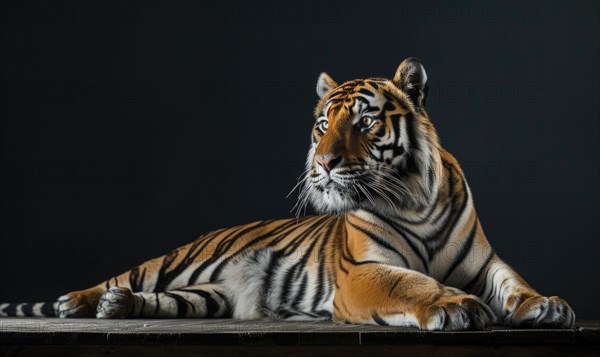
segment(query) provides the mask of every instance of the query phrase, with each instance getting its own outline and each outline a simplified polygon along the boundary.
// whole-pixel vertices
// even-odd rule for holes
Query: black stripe
[[[312,234],[314,231],[317,235],[321,229],[329,223],[330,216],[324,216],[324,217],[314,222],[310,223],[309,227],[286,244],[283,250],[283,255],[288,256],[295,252],[307,239],[311,240],[313,239]],[[277,239],[276,242],[279,243],[288,236],[282,236]]]
[[[177,307],[177,315],[175,315],[179,318],[184,318],[187,314],[188,308],[188,304],[190,304],[186,299],[181,296],[177,294],[168,292],[163,292],[164,296],[174,299],[176,303]]]
[[[156,302],[155,310],[154,312],[154,316],[158,316],[158,314],[160,310],[160,306],[159,293],[155,292]]]
[[[129,280],[130,288],[132,292],[136,292],[140,291],[139,288],[138,282],[139,276],[139,266],[134,266],[129,272]]]
[[[233,310],[229,301],[227,297],[223,294],[217,290],[214,290],[214,293],[220,297],[225,305],[225,309],[224,316],[226,316],[230,315]]]
[[[344,260],[353,265],[357,265],[376,264],[383,264],[383,263],[373,260],[362,260],[360,261],[356,260],[352,257],[346,256],[348,255],[343,254],[342,257]]]
[[[397,286],[400,284],[403,279],[401,275],[400,277],[398,277],[389,290],[388,296],[392,297],[392,295]]]
[[[494,292],[494,283],[495,277],[499,272],[503,270],[504,269],[497,269],[493,274],[490,280],[491,281],[491,285],[490,290],[487,294],[487,296],[488,296]],[[487,297],[484,301],[488,301]],[[480,297],[483,299],[483,296]]]
[[[411,113],[406,113],[408,114],[405,114],[404,118],[406,125],[406,129],[409,141],[409,146],[415,150],[419,150],[420,146],[418,142],[417,141],[415,131],[415,125],[414,121],[417,120]]]
[[[385,125],[381,125],[377,132],[374,135],[379,138],[381,138],[385,135],[387,131],[386,131],[387,129]],[[384,150],[382,149],[381,149],[382,151]]]
[[[408,152],[406,156],[406,158],[404,162],[404,169],[402,170],[397,173],[401,176],[405,176],[409,174],[420,174],[419,166],[418,165],[415,157],[412,152]]]
[[[32,317],[34,316],[33,309],[33,304],[27,303],[26,303],[21,306],[21,309],[25,316]]]
[[[197,268],[193,271],[188,280],[188,286],[196,285],[196,281],[200,275],[206,268],[212,264],[222,256],[216,254],[216,248],[211,257],[207,259]],[[220,243],[225,240],[234,235],[239,236],[237,233],[241,231],[243,232],[239,234],[242,234],[246,232],[246,230],[250,231],[254,228],[258,226],[262,226],[263,221],[258,221],[249,227],[247,226],[240,226],[231,228],[226,235],[222,238]],[[207,240],[203,246],[198,249],[201,251],[211,242],[218,237],[219,237],[222,231],[217,231],[211,238]]]
[[[275,271],[280,265],[280,260],[282,256],[282,251],[273,251],[270,256],[270,260],[268,265],[265,271],[266,280],[263,286],[263,294],[271,290],[271,286],[272,286],[276,277]]]
[[[316,310],[319,304],[323,300],[324,296],[326,273],[325,264],[327,258],[324,254],[330,237],[332,236],[332,232],[337,225],[337,222],[332,222],[325,233],[323,235],[322,241],[318,255],[319,262],[317,274],[317,289],[313,298],[312,311]]]
[[[409,245],[410,249],[414,252],[419,259],[427,274],[429,271],[429,265],[426,258],[421,252],[421,251],[413,241],[408,237],[406,233],[402,228],[402,227],[386,217],[378,215],[376,212],[372,212],[368,211],[389,225],[394,230],[400,235],[401,235],[405,242]],[[416,237],[417,241],[420,238]]]
[[[278,309],[276,313],[279,318],[285,319],[296,316],[298,314],[290,310],[284,309]]]
[[[383,94],[384,94],[384,96],[388,101],[397,103],[401,108],[404,111],[409,111],[409,107],[403,98],[398,97],[393,94],[389,91],[385,90]]]
[[[307,250],[303,254],[302,258],[289,269],[288,270],[285,278],[283,287],[280,293],[280,300],[284,303],[288,301],[288,297],[291,292],[290,288],[293,280],[297,276],[299,271],[304,268],[306,263],[312,252],[319,240],[315,238]],[[319,225],[322,221],[318,221],[309,229],[302,235],[309,231],[321,230],[320,229],[329,222],[325,222]],[[290,255],[293,251],[289,253]]]
[[[195,289],[183,289],[185,290],[180,290],[182,291],[194,293],[204,298],[206,302],[206,307],[207,309],[205,317],[209,318],[214,316],[218,311],[220,307],[220,305],[212,296],[209,292],[203,290]]]
[[[442,330],[447,330],[447,328],[451,320],[449,316],[450,316],[450,314],[447,309],[443,306],[440,307],[444,310],[444,314],[441,316],[445,316],[443,325]]]
[[[448,216],[440,228],[432,232],[427,236],[422,238],[424,241],[429,242],[434,241],[435,245],[431,244],[427,246],[430,254],[430,260],[442,249],[450,238],[452,232],[463,214],[469,200],[469,194],[466,188],[466,183],[463,177],[457,175],[460,179],[460,181],[463,185],[463,189],[450,195],[450,204],[452,208],[452,214]],[[449,175],[450,177],[454,171],[454,167],[449,167]],[[464,197],[457,197],[459,193],[464,193]],[[456,203],[460,198],[459,207],[455,207]],[[451,179],[449,176],[449,182]]]
[[[428,170],[427,174],[428,178],[428,188],[431,190],[434,185],[434,171],[432,167],[431,166]],[[433,162],[433,158],[432,160],[431,155],[430,153],[428,160],[429,162]]]
[[[401,114],[393,114],[389,116],[392,124],[393,130],[394,135],[395,133],[394,141],[394,145],[398,145],[399,141],[401,138],[401,130],[400,128]]]
[[[325,276],[325,261],[326,257],[323,256],[323,249],[319,253],[319,264],[317,270],[317,279],[315,295],[313,297],[312,311],[316,310],[319,304],[324,297],[325,283],[324,274]]]
[[[470,292],[470,291],[479,280],[483,273],[486,277],[489,270],[490,265],[489,264],[494,255],[493,249],[485,260],[482,266],[479,270],[477,274],[465,285],[460,289],[466,292]],[[479,295],[482,291],[478,291],[476,295],[480,296]],[[485,285],[486,284],[482,284],[482,289]],[[482,290],[481,288],[478,290]]]
[[[493,289],[493,293],[486,301],[486,303],[488,303],[492,301],[492,300],[497,294],[502,292],[502,287],[506,282],[510,280],[510,278],[509,277],[505,277],[500,284],[493,284],[493,281],[492,283],[494,287]],[[502,296],[499,296],[500,300],[500,302],[504,302],[502,300]],[[498,269],[501,270],[503,269]]]
[[[283,280],[283,284],[280,292],[280,296],[279,300],[282,304],[286,304],[287,302],[286,298],[291,288],[292,283],[294,279],[293,278],[296,274],[298,268],[298,264],[295,264],[289,268],[288,269]]]
[[[439,214],[432,218],[430,222],[433,224],[436,224],[442,217],[446,217],[448,215],[446,215],[450,210],[451,206],[450,204],[446,204]]]
[[[130,270],[129,280],[132,293],[143,291],[143,285],[145,280],[146,274],[146,267],[144,267],[142,272],[140,275],[140,266],[136,266]]]
[[[210,277],[210,282],[217,280],[219,275],[224,268],[230,261],[246,251],[248,248],[252,247],[259,242],[266,239],[273,238],[274,233],[282,230],[290,226],[296,225],[296,219],[290,219],[290,220],[282,222],[274,229],[264,234],[257,237],[250,241],[232,254],[230,254],[224,259],[220,256],[215,257],[214,260],[223,259],[219,264],[213,271]],[[239,237],[244,234],[256,229],[257,228],[253,228],[248,230],[248,232],[245,231],[237,235]],[[271,220],[260,226],[265,226],[269,224],[274,222],[276,220]]]
[[[338,263],[340,270],[346,274],[350,273],[349,272],[343,265],[341,258],[340,260],[339,258]]]
[[[300,316],[306,316],[310,317],[314,319],[320,317],[320,316],[314,313],[299,310],[295,310],[283,308],[276,310],[276,312],[279,318],[286,319],[293,317]]]
[[[452,263],[446,273],[444,277],[441,281],[445,283],[446,281],[451,275],[454,271],[464,260],[467,255],[470,251],[472,247],[477,227],[478,221],[476,217],[474,222],[467,238],[464,242],[460,249],[458,253],[454,258]]]
[[[375,323],[379,324],[377,325],[387,326],[389,325],[386,321],[381,318],[376,312],[373,312],[372,317]]]
[[[56,312],[54,308],[53,303],[49,302],[44,302],[41,308],[41,312],[44,316],[49,317],[54,317],[56,316]]]
[[[292,308],[298,309],[298,306],[302,301],[305,296],[308,279],[308,275],[306,271],[305,271],[299,288],[295,298],[294,299],[292,303]]]
[[[365,105],[364,110],[363,108],[359,108],[362,110],[368,112],[375,112],[379,111],[379,107],[375,106],[371,106],[368,100],[365,98],[358,96],[354,98],[354,102],[358,102]]]
[[[314,312],[316,315],[330,319],[332,318],[332,313],[326,310],[317,310],[319,311],[314,311]]]
[[[364,95],[370,96],[371,97],[375,97],[375,94],[371,91],[365,88],[361,88],[357,91],[360,93]]]
[[[139,315],[134,317],[142,317],[144,316],[144,310],[146,303],[146,298],[144,296],[140,296],[140,297],[142,300],[142,304],[139,310]],[[131,316],[133,317],[135,316]],[[134,310],[135,312],[135,309]]]
[[[4,308],[2,312],[8,315],[9,316],[16,316],[16,308],[18,304],[14,303],[10,303],[9,305]]]
[[[404,255],[397,250],[384,239],[367,230],[366,229],[355,224],[351,222],[349,222],[351,226],[368,236],[372,240],[379,245],[398,255],[402,260],[406,267],[410,267],[408,261]]]

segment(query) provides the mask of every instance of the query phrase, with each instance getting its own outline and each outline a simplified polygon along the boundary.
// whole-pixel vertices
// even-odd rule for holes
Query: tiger
[[[425,330],[479,330],[498,323],[513,327],[573,328],[576,316],[567,302],[559,297],[541,295],[495,253],[486,238],[475,209],[473,196],[457,160],[441,146],[437,133],[425,109],[428,87],[426,70],[417,58],[407,58],[400,64],[391,80],[377,77],[347,81],[340,85],[324,72],[319,75],[316,89],[319,99],[314,112],[315,119],[304,172],[298,182],[299,192],[295,217],[263,220],[207,233],[188,244],[87,289],[67,293],[54,302],[0,304],[0,316],[56,316],[62,318],[95,317],[101,319],[134,318],[218,318],[288,320],[331,320],[335,323],[364,324],[410,327]],[[300,215],[311,203],[317,215]]]

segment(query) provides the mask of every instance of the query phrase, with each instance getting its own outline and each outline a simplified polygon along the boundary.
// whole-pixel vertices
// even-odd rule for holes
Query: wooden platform
[[[372,356],[381,354],[441,356],[453,355],[484,355],[489,356],[520,355],[561,356],[565,355],[600,356],[600,321],[578,321],[577,328],[567,330],[515,329],[495,327],[482,331],[448,332],[432,332],[406,328],[357,325],[337,325],[330,322],[298,322],[244,321],[229,319],[102,320],[90,319],[15,318],[0,318],[0,355],[63,355],[67,353],[85,355],[129,355],[135,353],[149,355],[194,354],[200,352],[204,355],[228,354],[251,355],[276,355],[282,353],[290,353],[296,356],[322,354],[359,356],[364,355]]]

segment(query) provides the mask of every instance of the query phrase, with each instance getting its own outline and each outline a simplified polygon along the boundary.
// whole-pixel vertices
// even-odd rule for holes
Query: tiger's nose
[[[316,158],[316,162],[326,170],[324,171],[330,172],[334,167],[339,166],[342,161],[342,159],[341,155],[325,154],[323,155],[317,155]]]

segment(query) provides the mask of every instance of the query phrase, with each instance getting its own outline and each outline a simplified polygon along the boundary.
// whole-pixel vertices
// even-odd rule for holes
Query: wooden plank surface
[[[301,322],[245,321],[229,319],[193,319],[113,320],[34,318],[0,318],[0,356],[128,356],[135,355],[168,357],[173,356],[281,356],[350,356],[354,357],[397,356],[545,356],[600,356],[600,321],[578,321],[577,328],[564,330],[523,329],[517,330],[499,326],[480,331],[444,332],[421,331],[417,329],[358,325],[340,325],[329,322]]]
[[[335,324],[331,322],[305,322],[255,321],[228,319],[134,319],[110,320],[88,319],[26,318],[0,318],[0,344],[7,344],[181,344],[214,345],[370,345],[413,344],[455,345],[459,344],[478,345],[512,345],[516,344],[533,345],[547,345],[600,344],[600,321],[578,321],[577,328],[564,330],[552,329],[510,329],[500,326],[492,327],[482,331],[441,332],[423,331],[411,328],[403,328],[382,326]]]

